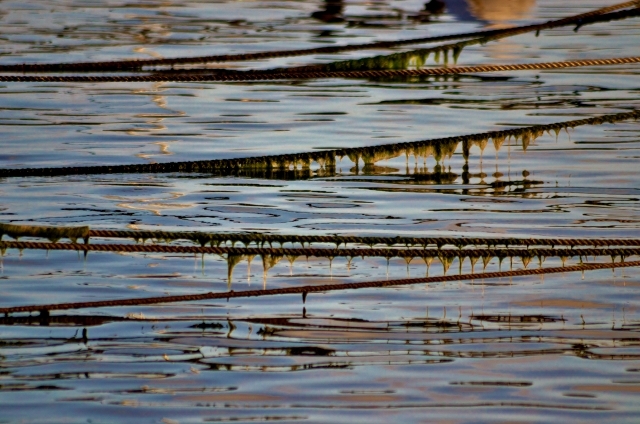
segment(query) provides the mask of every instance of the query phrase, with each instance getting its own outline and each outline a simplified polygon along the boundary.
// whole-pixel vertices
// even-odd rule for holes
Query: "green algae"
[[[77,243],[78,239],[83,239],[85,244],[89,243],[90,226],[74,227],[51,227],[45,226],[17,225],[0,223],[0,241],[5,234],[14,239],[18,240],[22,237],[44,238],[55,243],[62,239],[68,239],[73,243]]]

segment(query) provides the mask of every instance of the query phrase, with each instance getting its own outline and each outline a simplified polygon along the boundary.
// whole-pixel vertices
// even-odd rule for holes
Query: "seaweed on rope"
[[[541,23],[512,28],[487,30],[458,34],[390,41],[382,41],[356,45],[330,46],[315,48],[254,53],[242,53],[238,54],[158,59],[112,61],[104,62],[88,62],[41,64],[0,65],[0,72],[52,72],[67,71],[71,72],[137,70],[152,66],[172,66],[182,64],[217,62],[243,61],[326,53],[336,53],[346,51],[381,48],[387,48],[404,45],[419,44],[469,38],[503,37],[536,31],[536,35],[543,30],[570,25],[576,25],[576,30],[581,26],[595,22],[622,19],[631,16],[636,16],[640,1],[632,0],[597,9],[584,13]]]
[[[421,258],[426,266],[428,275],[431,264],[436,257],[441,262],[445,275],[456,258],[458,261],[459,274],[462,274],[463,263],[468,259],[473,273],[477,263],[482,259],[484,273],[490,261],[497,258],[501,269],[503,261],[508,258],[512,271],[514,258],[518,258],[526,270],[533,259],[537,259],[540,270],[545,259],[552,257],[560,258],[564,267],[567,260],[577,257],[581,265],[585,259],[608,256],[614,264],[617,257],[622,265],[629,257],[640,256],[640,239],[616,240],[604,240],[600,242],[610,243],[607,247],[575,248],[573,244],[569,246],[534,247],[518,248],[511,247],[508,239],[503,240],[504,248],[498,248],[494,245],[484,248],[477,246],[477,241],[465,245],[465,239],[456,239],[459,249],[427,248],[420,249],[410,248],[350,248],[334,249],[328,248],[218,247],[172,245],[116,244],[94,244],[26,242],[0,241],[0,251],[3,257],[8,249],[27,249],[53,251],[74,251],[83,252],[85,256],[90,252],[164,253],[201,254],[212,254],[221,256],[227,263],[227,280],[230,285],[234,268],[245,259],[249,267],[254,257],[260,254],[263,266],[263,278],[266,284],[267,272],[286,257],[292,270],[295,261],[301,257],[329,258],[330,266],[335,257],[346,257],[349,268],[354,257],[368,258],[375,257],[387,259],[402,258],[407,264],[407,271],[411,260]],[[563,240],[583,246],[591,244],[598,245],[598,241],[585,239],[579,240]]]
[[[524,150],[539,137],[546,133],[555,132],[556,138],[560,131],[585,125],[598,125],[640,118],[640,111],[634,110],[629,112],[603,115],[589,118],[496,131],[410,142],[403,142],[373,146],[305,152],[298,153],[241,158],[145,164],[109,165],[76,167],[0,169],[0,178],[15,177],[52,176],[139,173],[169,173],[176,172],[225,174],[236,172],[241,169],[272,169],[281,170],[310,169],[314,164],[319,168],[334,172],[336,161],[348,156],[357,166],[361,160],[367,165],[373,165],[376,161],[402,155],[425,159],[432,155],[439,164],[446,157],[451,157],[461,143],[464,161],[468,162],[471,146],[483,147],[491,139],[496,147],[501,146],[504,140],[512,138],[520,142]]]
[[[1,240],[5,234],[19,241],[21,237],[44,238],[54,243],[64,237],[69,238],[73,244],[77,244],[77,239],[82,237],[87,245],[90,238],[125,239],[133,240],[137,244],[144,246],[147,240],[151,240],[154,245],[163,244],[169,245],[175,241],[189,241],[203,248],[233,249],[207,252],[212,253],[244,252],[235,246],[242,243],[244,248],[267,249],[284,249],[286,244],[290,244],[290,248],[295,248],[297,243],[302,249],[310,248],[312,244],[333,245],[333,251],[351,248],[355,249],[354,245],[361,248],[366,246],[370,249],[381,245],[387,248],[398,247],[409,249],[420,249],[454,247],[460,250],[471,247],[492,249],[503,247],[507,249],[518,247],[527,249],[546,246],[554,249],[558,247],[571,250],[577,247],[640,247],[640,239],[628,238],[621,239],[559,238],[478,237],[419,237],[397,236],[391,237],[340,235],[306,235],[253,233],[229,233],[194,231],[163,231],[92,229],[88,226],[76,227],[60,227],[0,224],[0,246],[10,246]],[[189,249],[189,246],[172,246],[176,249]],[[38,243],[33,245],[37,247],[54,245]],[[191,253],[201,253],[197,250],[182,250]],[[121,245],[128,249],[137,249],[128,245]],[[29,244],[24,244],[22,248],[28,248]],[[102,248],[108,249],[109,244]],[[79,249],[92,249],[88,247]]]
[[[68,239],[73,243],[77,243],[77,239],[83,239],[85,243],[89,243],[89,234],[90,230],[89,226],[73,227],[59,227],[45,226],[23,225],[17,225],[0,223],[0,242],[5,234],[19,241],[20,237],[45,238],[54,243],[64,238]]]
[[[245,71],[221,69],[193,68],[178,70],[155,71],[160,74],[199,73],[213,72],[219,74],[229,73],[237,75],[264,74],[288,74],[322,72],[345,72],[388,69],[393,70],[415,68],[419,69],[426,65],[429,57],[433,54],[433,59],[436,64],[442,63],[446,68],[450,63],[456,64],[464,48],[475,45],[483,45],[509,37],[540,30],[530,26],[511,28],[499,33],[459,42],[395,53],[378,55],[364,58],[336,61],[324,64],[298,66],[294,67],[285,67],[260,70],[249,70]],[[628,10],[600,15],[582,21],[580,26],[597,22],[603,22],[640,16],[640,7]]]

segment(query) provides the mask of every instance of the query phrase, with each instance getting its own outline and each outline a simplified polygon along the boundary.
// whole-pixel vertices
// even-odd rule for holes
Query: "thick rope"
[[[490,249],[500,245],[508,248],[516,246],[549,246],[553,249],[558,246],[572,249],[576,247],[640,247],[640,239],[541,238],[532,238],[462,237],[400,237],[317,235],[297,235],[254,233],[217,233],[193,231],[168,231],[92,230],[87,226],[77,227],[53,226],[16,225],[0,223],[0,244],[5,234],[17,240],[22,237],[43,238],[55,243],[64,237],[73,243],[82,238],[87,245],[90,238],[132,239],[143,243],[147,240],[152,240],[156,243],[168,243],[178,240],[188,240],[206,246],[217,247],[229,243],[234,247],[238,242],[248,247],[253,243],[262,249],[267,243],[271,247],[277,243],[282,249],[286,243],[293,244],[297,243],[304,247],[313,243],[335,244],[337,250],[341,245],[354,244],[367,245],[371,248],[376,245],[415,247],[435,247],[439,249],[445,246],[453,246],[460,249],[471,246],[486,246]]]
[[[318,71],[294,73],[261,73],[257,72],[222,74],[217,73],[203,74],[186,74],[168,75],[164,74],[121,76],[42,76],[0,75],[0,82],[69,82],[73,83],[142,82],[230,82],[287,80],[292,79],[347,78],[379,78],[440,76],[476,73],[558,69],[591,66],[605,66],[636,63],[640,62],[640,56],[633,57],[593,59],[522,64],[487,65],[442,68],[387,70],[333,71]]]
[[[87,237],[127,239],[133,239],[140,242],[149,239],[160,241],[190,240],[204,246],[208,244],[218,246],[223,243],[242,243],[248,246],[253,242],[258,246],[276,243],[282,245],[286,243],[298,243],[302,245],[314,243],[333,243],[338,249],[341,245],[354,244],[359,244],[372,246],[381,244],[389,246],[398,245],[409,247],[422,247],[435,246],[439,248],[448,245],[460,248],[467,246],[554,246],[560,246],[572,248],[576,246],[607,246],[640,246],[640,239],[585,239],[567,238],[563,239],[555,238],[510,238],[464,237],[460,238],[448,237],[394,237],[319,235],[292,235],[253,233],[218,233],[196,232],[144,231],[100,230],[90,230]]]
[[[586,125],[597,125],[640,118],[640,110],[622,113],[605,115],[589,118],[542,125],[536,125],[505,130],[411,142],[405,142],[359,148],[352,148],[306,152],[292,154],[276,155],[243,158],[144,164],[43,168],[0,169],[0,178],[12,177],[53,176],[137,173],[159,173],[182,172],[215,173],[235,172],[240,169],[254,169],[258,168],[277,169],[288,169],[290,165],[309,167],[312,161],[328,165],[335,164],[336,157],[341,158],[345,156],[357,158],[374,157],[379,154],[388,155],[405,153],[427,147],[432,147],[436,150],[444,146],[450,145],[455,148],[460,142],[468,148],[471,143],[485,141],[490,138],[494,140],[503,140],[510,137],[527,137],[527,140],[534,139],[545,132],[556,131]]]
[[[0,250],[13,249],[60,250],[87,252],[116,252],[161,253],[210,254],[235,256],[248,255],[267,255],[285,257],[345,257],[424,258],[442,257],[440,258],[493,257],[503,258],[510,257],[524,257],[528,258],[537,257],[572,257],[607,256],[624,258],[640,254],[640,248],[581,248],[573,249],[537,248],[521,249],[509,248],[440,249],[401,249],[345,248],[339,249],[317,248],[279,248],[249,247],[245,248],[188,246],[175,245],[105,244],[52,243],[42,242],[20,242],[9,241],[0,243]]]
[[[196,73],[209,74],[236,74],[240,75],[274,73],[286,73],[290,74],[327,71],[347,71],[360,70],[399,69],[407,68],[411,65],[419,67],[418,63],[425,62],[430,54],[434,53],[436,63],[441,55],[445,67],[449,64],[449,53],[451,53],[454,65],[463,49],[469,46],[488,43],[529,31],[514,31],[487,37],[476,38],[460,42],[403,52],[356,59],[338,61],[322,64],[275,68],[260,70],[238,70],[202,68],[153,70],[165,74],[192,74]],[[602,15],[589,19],[589,23],[595,20],[604,21],[640,16],[640,7],[620,12]]]
[[[225,55],[218,55],[176,58],[95,62],[62,63],[50,64],[28,64],[6,65],[0,66],[0,72],[45,72],[68,71],[111,71],[133,69],[138,69],[149,66],[176,65],[180,64],[243,61],[317,54],[337,53],[347,51],[381,48],[388,48],[398,46],[455,40],[456,39],[499,36],[514,35],[534,31],[539,31],[573,24],[580,26],[596,20],[598,16],[626,8],[636,7],[640,4],[638,0],[625,2],[557,20],[553,20],[543,23],[512,28],[480,31],[458,34],[430,37],[424,37],[393,41],[386,41],[363,44],[291,50]],[[604,19],[621,19],[615,15]]]
[[[484,44],[504,37],[494,37],[480,38],[403,52],[356,59],[336,61],[323,64],[309,65],[263,69],[237,70],[227,69],[196,68],[182,69],[157,69],[152,71],[157,75],[206,74],[233,74],[237,75],[264,74],[279,74],[284,73],[295,74],[312,72],[366,70],[393,68],[397,69],[410,67],[408,65],[398,66],[396,62],[401,58],[406,58],[406,63],[410,58],[421,57],[426,61],[429,55],[433,53],[437,56],[442,55],[445,68],[448,64],[448,52],[452,52],[452,58],[455,64],[459,55],[465,47],[473,45]],[[388,66],[387,63],[394,63],[393,67]],[[637,12],[640,13],[640,7]]]
[[[90,238],[132,239],[139,243],[152,240],[156,243],[168,243],[178,240],[188,240],[204,246],[219,247],[228,243],[234,247],[238,242],[249,248],[252,243],[257,247],[263,248],[267,243],[271,248],[276,242],[282,249],[286,243],[299,244],[304,247],[313,243],[334,244],[338,250],[341,245],[354,244],[367,245],[371,248],[376,245],[415,247],[435,247],[439,249],[445,246],[453,246],[460,249],[471,246],[493,248],[499,246],[505,247],[524,246],[528,248],[532,246],[549,246],[553,249],[557,246],[572,249],[576,247],[640,247],[640,239],[539,238],[455,237],[400,237],[317,235],[297,235],[254,233],[216,233],[197,231],[167,231],[157,230],[153,231],[137,230],[91,230],[89,226],[53,226],[19,225],[0,223],[0,244],[5,234],[17,241],[24,237],[46,239],[54,243],[61,239],[65,238],[76,244],[80,238],[88,245]]]
[[[633,262],[580,264],[572,266],[496,272],[477,274],[468,274],[393,280],[305,286],[271,289],[221,292],[172,296],[164,296],[130,299],[122,299],[86,302],[18,306],[0,308],[0,313],[7,314],[21,312],[31,312],[38,311],[46,315],[49,311],[57,310],[146,305],[166,303],[185,302],[219,299],[242,298],[292,294],[302,294],[304,301],[309,293],[327,292],[343,290],[350,290],[431,283],[500,278],[561,273],[640,266],[640,261]]]

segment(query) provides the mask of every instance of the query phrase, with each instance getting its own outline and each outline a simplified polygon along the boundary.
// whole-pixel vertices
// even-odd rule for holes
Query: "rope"
[[[246,255],[308,257],[367,257],[432,258],[437,256],[442,258],[489,257],[540,257],[607,256],[623,258],[640,254],[640,248],[615,248],[543,249],[539,248],[527,249],[516,249],[512,248],[496,249],[492,248],[482,249],[477,248],[460,250],[454,249],[378,249],[368,248],[351,249],[347,248],[339,249],[315,248],[268,248],[260,247],[250,248],[185,246],[169,245],[109,244],[89,244],[33,242],[9,242],[0,242],[0,250],[5,250],[9,248],[19,249],[52,250],[65,250],[87,252],[115,252],[213,254],[235,256]],[[639,240],[632,240],[637,244]]]
[[[148,231],[110,230],[91,230],[88,226],[78,227],[63,227],[23,225],[16,225],[0,223],[0,244],[5,233],[16,240],[22,237],[45,238],[54,243],[63,238],[68,238],[74,245],[81,237],[87,245],[90,238],[132,239],[142,243],[149,239],[159,242],[171,242],[177,240],[189,240],[202,246],[221,247],[220,245],[230,243],[234,248],[236,243],[241,243],[248,247],[253,243],[262,249],[266,243],[272,248],[274,243],[278,243],[282,249],[285,243],[299,244],[304,248],[306,244],[318,243],[335,244],[337,250],[342,245],[353,244],[369,245],[371,249],[376,245],[384,244],[388,247],[400,245],[407,247],[421,247],[425,249],[429,246],[435,246],[438,250],[444,246],[454,246],[460,249],[470,246],[486,246],[490,248],[501,246],[508,248],[514,246],[550,246],[553,250],[557,245],[571,249],[577,246],[608,247],[616,246],[635,247],[640,246],[640,239],[531,238],[459,237],[390,237],[323,235],[298,235],[251,233],[215,233],[191,231]]]
[[[567,61],[520,64],[487,65],[446,68],[411,69],[389,70],[333,71],[318,71],[294,73],[261,73],[197,74],[157,75],[109,76],[40,76],[0,75],[0,82],[62,82],[85,83],[130,82],[232,82],[255,81],[269,81],[293,79],[346,78],[378,78],[440,76],[473,73],[500,72],[529,70],[556,69],[591,66],[604,66],[636,63],[640,62],[640,56],[618,58],[590,59]]]
[[[78,227],[18,225],[0,223],[0,244],[5,234],[17,241],[22,237],[45,238],[54,243],[63,238],[69,239],[74,244],[82,238],[87,245],[90,238],[132,239],[143,243],[149,239],[167,243],[177,240],[188,240],[204,246],[219,247],[230,242],[233,248],[237,242],[249,247],[251,243],[262,249],[266,243],[272,248],[274,243],[279,243],[282,250],[285,243],[299,244],[304,248],[306,244],[318,243],[335,244],[337,250],[341,245],[354,244],[368,245],[372,250],[375,245],[383,244],[388,247],[400,245],[407,247],[421,247],[425,249],[429,246],[435,246],[438,250],[444,246],[454,246],[460,249],[470,246],[486,246],[490,249],[500,245],[509,248],[515,246],[550,246],[553,250],[557,245],[571,249],[577,246],[608,247],[616,246],[635,247],[640,246],[640,239],[530,238],[461,237],[399,237],[320,235],[298,235],[251,233],[216,233],[192,231],[166,231],[92,230],[87,226]]]
[[[317,54],[337,53],[345,51],[395,47],[405,45],[447,41],[465,38],[487,37],[513,35],[534,31],[539,31],[574,24],[581,26],[594,20],[599,16],[625,8],[636,7],[640,4],[638,0],[625,2],[557,20],[552,20],[544,23],[529,25],[513,28],[479,31],[466,33],[391,41],[383,41],[364,44],[337,46],[330,46],[315,48],[226,55],[216,55],[159,59],[66,63],[0,65],[0,72],[44,72],[67,71],[112,71],[130,69],[139,69],[146,66],[176,65],[180,64],[218,62],[243,61]],[[615,15],[607,19],[621,19]]]
[[[294,258],[302,256],[323,258],[348,257],[381,257],[389,259],[395,257],[408,259],[417,258],[430,259],[437,257],[441,260],[459,258],[461,262],[465,258],[491,258],[496,257],[500,259],[517,257],[530,259],[534,257],[540,258],[559,257],[565,259],[576,256],[583,257],[609,256],[613,259],[619,257],[623,260],[628,257],[640,254],[640,248],[586,248],[572,249],[540,248],[526,249],[504,248],[499,249],[491,248],[482,249],[478,248],[461,250],[449,249],[384,249],[362,248],[358,249],[294,248],[266,248],[262,247],[250,248],[150,245],[104,244],[82,245],[71,243],[15,242],[0,242],[0,249],[3,253],[7,248],[24,249],[55,250],[66,250],[88,252],[170,253],[227,255],[228,258],[235,258],[247,255],[252,256],[258,255],[276,257],[287,257]]]
[[[488,37],[475,38],[470,40],[449,44],[403,52],[349,60],[339,61],[323,64],[275,68],[260,70],[249,70],[243,71],[239,70],[203,68],[154,70],[163,74],[189,74],[200,73],[231,74],[244,75],[251,74],[284,73],[294,74],[308,72],[332,71],[371,70],[388,68],[399,69],[409,67],[411,60],[418,59],[416,67],[421,67],[420,62],[424,63],[432,52],[436,55],[435,61],[439,62],[438,57],[442,52],[444,65],[447,68],[449,52],[452,52],[452,59],[455,64],[460,54],[465,47],[491,42],[530,31],[530,29],[519,31],[513,31]],[[589,23],[640,16],[640,7],[628,10],[589,18],[589,22],[583,21],[582,25]]]
[[[476,237],[472,238],[436,237],[390,237],[322,235],[289,235],[254,233],[217,233],[195,232],[140,231],[104,230],[90,230],[87,237],[110,238],[123,238],[143,241],[147,239],[164,240],[170,241],[182,239],[196,242],[203,246],[209,244],[213,246],[228,242],[234,244],[238,242],[248,245],[254,243],[259,246],[276,243],[282,245],[286,243],[298,243],[302,245],[314,243],[335,243],[337,248],[348,243],[368,245],[372,247],[379,244],[390,246],[394,245],[417,246],[426,247],[431,245],[440,248],[446,245],[455,246],[459,248],[472,245],[497,246],[561,246],[573,248],[575,246],[628,246],[640,246],[640,239],[568,239],[550,238],[546,239],[538,238],[486,238]]]
[[[289,169],[290,165],[310,167],[312,160],[322,165],[335,165],[335,158],[347,156],[358,160],[367,157],[374,158],[378,155],[396,156],[402,153],[415,152],[427,146],[437,150],[447,146],[455,148],[461,141],[468,151],[470,143],[485,141],[490,138],[494,140],[503,140],[510,137],[526,137],[529,141],[546,132],[554,131],[586,125],[596,125],[640,118],[640,111],[634,111],[556,123],[523,127],[507,130],[486,132],[460,136],[366,147],[316,151],[291,154],[262,156],[242,158],[145,164],[44,168],[0,169],[0,178],[12,177],[53,176],[140,173],[197,172],[203,173],[230,172],[246,168]]]
[[[44,315],[53,310],[62,310],[107,307],[148,305],[164,303],[189,302],[217,299],[241,298],[293,294],[303,294],[303,301],[309,293],[327,292],[343,290],[350,290],[431,283],[473,280],[479,278],[486,279],[571,272],[640,266],[640,260],[635,262],[582,264],[573,266],[496,272],[477,274],[468,274],[393,280],[307,286],[291,287],[275,289],[249,290],[236,292],[232,290],[227,292],[194,294],[171,296],[164,296],[130,299],[122,299],[84,302],[18,306],[0,308],[0,313],[32,312],[37,311]]]
[[[397,65],[396,61],[400,58],[412,59],[416,56],[421,56],[427,59],[429,54],[434,53],[438,54],[443,53],[444,65],[447,66],[448,52],[452,50],[455,63],[459,55],[465,47],[473,45],[483,44],[503,38],[497,36],[495,37],[479,38],[465,41],[403,52],[348,60],[330,62],[325,64],[309,65],[263,69],[240,70],[203,68],[175,69],[159,69],[153,70],[156,74],[167,75],[175,74],[179,75],[200,73],[205,74],[229,74],[242,75],[276,73],[283,73],[296,74],[305,72],[362,70],[367,69],[384,69],[389,67],[386,63],[393,63],[393,68],[407,68],[408,64]],[[640,14],[640,8],[637,13]]]

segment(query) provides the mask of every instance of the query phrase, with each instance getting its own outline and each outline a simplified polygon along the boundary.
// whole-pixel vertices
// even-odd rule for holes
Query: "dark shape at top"
[[[337,23],[346,21],[342,15],[344,6],[344,5],[342,0],[325,0],[325,6],[324,10],[317,11],[312,13],[311,16],[312,18],[320,20],[327,23]]]
[[[444,1],[440,0],[431,0],[427,3],[425,3],[424,10],[424,11],[429,13],[433,15],[443,14],[446,8],[446,4]]]

